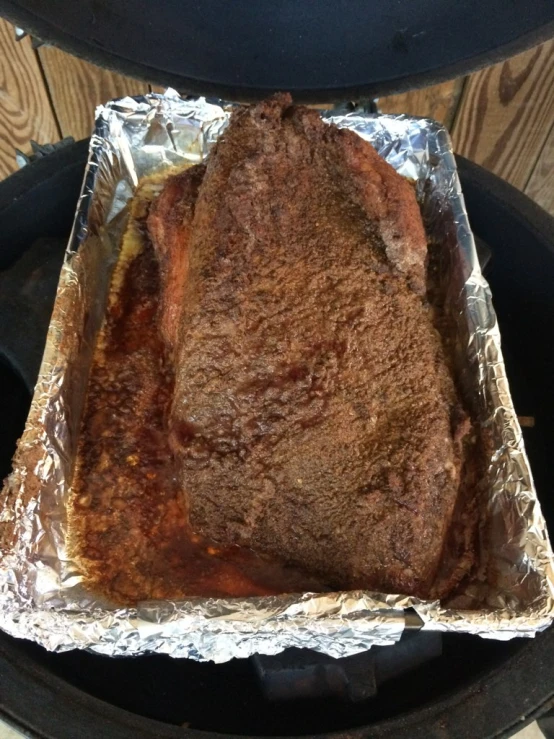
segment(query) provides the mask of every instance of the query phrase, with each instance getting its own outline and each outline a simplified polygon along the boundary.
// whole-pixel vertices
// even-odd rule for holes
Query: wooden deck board
[[[554,215],[554,40],[464,78],[380,99],[379,106],[383,112],[400,112],[434,118],[444,123],[451,129],[455,150],[489,169],[526,192]],[[44,143],[67,135],[79,139],[90,135],[96,106],[113,98],[160,88],[102,69],[48,46],[33,51],[29,38],[16,44],[12,25],[0,19],[0,179],[16,169],[15,147],[28,151],[31,139]]]
[[[450,127],[454,119],[464,84],[464,77],[443,83],[396,95],[380,98],[378,102],[379,109],[385,113],[405,113],[411,115],[432,118]]]
[[[89,136],[93,128],[95,107],[109,100],[127,95],[136,95],[148,92],[149,84],[98,67],[53,47],[41,47],[38,52],[63,137],[72,135],[76,140]]]
[[[475,162],[484,166],[520,189],[524,190],[545,146],[554,118],[554,44],[553,40],[494,66],[486,68],[470,76],[464,90],[454,122],[452,136],[455,150]]]
[[[0,180],[4,178],[16,170],[15,149],[29,150],[31,140],[43,143],[59,140],[60,134],[44,83],[40,67],[29,38],[16,42],[13,26],[0,18]]]
[[[525,188],[525,193],[538,203],[542,207],[554,216],[554,123],[548,137],[544,145],[539,158]]]

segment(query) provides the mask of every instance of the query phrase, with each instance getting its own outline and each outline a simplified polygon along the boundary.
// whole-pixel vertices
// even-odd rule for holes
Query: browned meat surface
[[[169,178],[162,192],[151,209],[148,221],[150,232],[157,246],[157,254],[159,265],[162,289],[161,300],[161,332],[168,346],[174,346],[177,331],[188,269],[188,255],[190,231],[189,227],[193,214],[194,205],[205,170],[204,165],[197,165]]]
[[[323,123],[316,112],[291,106],[288,95],[236,112],[228,129],[209,158],[201,184],[199,169],[171,180],[149,218],[149,230],[160,260],[164,297],[161,318],[175,367],[175,385],[169,419],[170,441],[177,461],[178,477],[193,530],[220,542],[239,544],[309,569],[336,588],[362,587],[427,596],[437,572],[459,490],[465,436],[469,432],[424,295],[427,247],[414,190],[357,135]]]
[[[158,263],[152,246],[145,236],[145,219],[152,199],[160,189],[156,176],[142,182],[133,201],[130,220],[111,287],[110,301],[91,373],[79,447],[70,514],[71,536],[70,548],[82,567],[87,587],[117,603],[133,603],[146,599],[178,599],[189,596],[249,596],[325,589],[325,583],[283,563],[256,555],[251,550],[219,545],[191,532],[181,491],[176,482],[166,429],[167,411],[172,398],[173,374],[171,364],[165,361],[159,319],[164,315]]]

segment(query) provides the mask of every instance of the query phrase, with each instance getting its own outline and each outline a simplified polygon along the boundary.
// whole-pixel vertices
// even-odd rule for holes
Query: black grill
[[[397,645],[375,649],[338,661],[306,650],[289,650],[281,655],[234,661],[220,665],[173,659],[158,655],[113,659],[76,651],[58,655],[0,633],[0,712],[36,736],[75,739],[199,736],[211,733],[251,736],[301,736],[340,732],[340,736],[424,739],[471,739],[508,736],[534,716],[547,710],[554,691],[554,630],[550,629],[532,640],[515,640],[505,643],[451,634],[407,633]],[[554,446],[554,394],[550,392],[554,368],[554,342],[545,340],[554,327],[554,221],[525,197],[480,168],[459,159],[461,179],[473,229],[491,249],[487,275],[494,294],[513,397],[519,414],[535,416],[535,427],[526,431],[526,444],[547,522],[554,523],[552,450]],[[29,404],[28,386],[33,385],[64,243],[69,231],[83,171],[86,143],[81,142],[35,162],[0,185],[0,269],[6,268],[0,279],[0,390],[0,471],[6,471]],[[16,259],[26,252],[28,256],[17,265]]]

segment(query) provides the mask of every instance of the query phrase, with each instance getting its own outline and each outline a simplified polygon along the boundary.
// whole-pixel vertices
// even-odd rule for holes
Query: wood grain
[[[548,137],[540,153],[538,160],[527,184],[525,189],[525,193],[551,214],[554,216],[554,124],[551,129]]]
[[[464,78],[459,78],[451,81],[396,95],[380,98],[378,102],[379,109],[385,113],[404,113],[417,116],[430,117],[450,127],[454,118],[463,88]]]
[[[17,169],[15,157],[15,147],[29,154],[30,150],[29,142],[32,139],[42,144],[59,140],[59,132],[44,84],[39,64],[29,38],[16,43],[13,26],[0,18],[0,180]]]
[[[51,47],[41,47],[38,52],[50,93],[51,98],[57,114],[62,136],[72,136],[76,139],[88,137],[92,131],[96,106],[109,100],[127,95],[136,95],[148,92],[149,88],[148,84],[98,67],[78,58],[73,57],[58,49]]]
[[[554,40],[504,62],[464,78],[380,99],[379,106],[382,111],[433,117],[451,127],[456,150],[488,168],[526,192],[541,205],[554,214]],[[93,123],[95,106],[110,99],[128,94],[140,94],[150,89],[160,92],[164,89],[105,70],[49,47],[33,50],[29,38],[16,44],[12,25],[0,19],[0,179],[15,170],[15,147],[28,151],[30,138],[42,143],[70,135],[77,139],[90,135]]]
[[[554,117],[554,41],[550,41],[504,62],[480,71],[470,76],[465,86],[453,127],[452,134],[455,151],[484,166],[521,189],[525,188],[547,139]]]

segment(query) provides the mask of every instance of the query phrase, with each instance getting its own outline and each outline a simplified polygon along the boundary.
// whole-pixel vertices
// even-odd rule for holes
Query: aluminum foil
[[[144,602],[133,608],[118,608],[84,591],[81,574],[66,552],[67,504],[75,458],[77,437],[94,345],[103,318],[111,274],[126,223],[129,201],[141,177],[163,167],[202,160],[227,124],[231,106],[208,103],[205,99],[183,100],[170,90],[166,94],[122,99],[99,108],[81,195],[62,272],[42,365],[26,427],[15,456],[13,472],[5,483],[0,520],[0,626],[12,635],[33,639],[51,651],[86,648],[108,655],[136,655],[147,651],[220,662],[257,653],[274,654],[289,646],[312,648],[336,657],[351,655],[375,645],[393,644],[414,621],[421,628],[474,634],[499,639],[533,635],[551,624],[554,596],[552,553],[505,375],[497,323],[488,286],[481,273],[460,187],[448,132],[436,122],[403,116],[324,113],[328,121],[351,129],[372,143],[395,169],[415,182],[430,241],[439,244],[447,258],[448,309],[455,320],[461,376],[470,390],[476,416],[492,440],[486,490],[480,502],[480,566],[465,587],[465,592],[450,603],[424,602],[412,597],[364,592],[349,592],[239,599],[191,599],[181,602]]]

